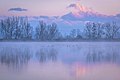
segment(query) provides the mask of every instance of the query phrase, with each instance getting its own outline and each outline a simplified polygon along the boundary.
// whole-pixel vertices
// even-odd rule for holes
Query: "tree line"
[[[101,39],[109,40],[120,39],[120,27],[116,22],[108,23],[89,22],[86,23],[84,27],[84,30],[82,31],[79,29],[75,29],[71,30],[71,32],[67,35],[62,35],[62,34],[59,30],[56,23],[53,23],[49,25],[43,21],[39,21],[39,24],[35,27],[36,26],[31,26],[28,20],[28,18],[14,17],[9,17],[3,20],[0,20],[0,40],[30,40],[47,41],[72,41],[79,40],[77,41],[82,40],[103,40]]]

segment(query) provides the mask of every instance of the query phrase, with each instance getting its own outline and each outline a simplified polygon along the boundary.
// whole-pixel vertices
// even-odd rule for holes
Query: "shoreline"
[[[74,40],[76,41],[72,40],[74,41],[70,40],[72,41],[68,40],[70,41],[65,40],[57,41],[58,40],[52,41],[46,41],[34,40],[0,40],[0,42],[72,42],[70,43],[75,42],[120,42],[120,40]]]

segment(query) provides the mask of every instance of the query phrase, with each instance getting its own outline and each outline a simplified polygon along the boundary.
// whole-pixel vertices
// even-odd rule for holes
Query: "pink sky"
[[[87,7],[91,8],[96,12],[103,13],[101,14],[114,15],[120,13],[120,0],[79,0],[81,1],[77,0],[1,0],[0,3],[0,15],[9,15],[7,16],[13,15],[11,16],[15,15],[19,15],[22,16],[20,15],[33,16],[45,15],[50,16],[60,16],[67,13],[71,11],[71,9],[68,9],[67,6],[70,6],[68,5],[78,3],[80,4]],[[12,8],[16,8],[27,9],[27,11],[7,11]]]

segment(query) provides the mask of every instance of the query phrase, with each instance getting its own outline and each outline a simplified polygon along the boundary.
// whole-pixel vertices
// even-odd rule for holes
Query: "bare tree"
[[[70,35],[71,38],[74,39],[77,37],[77,31],[78,30],[75,29],[71,30]]]
[[[49,25],[47,30],[48,34],[48,40],[53,40],[57,38],[58,35],[59,37],[59,33],[57,28],[57,24],[56,23],[52,23],[52,25]]]
[[[3,38],[4,39],[8,40],[11,39],[24,39],[25,38],[30,39],[32,35],[32,28],[28,22],[27,18],[13,17],[8,17],[7,19],[1,20],[0,24],[1,28],[0,26],[1,30],[0,31]]]
[[[108,23],[104,24],[105,32],[106,36],[108,39],[112,39],[115,38],[115,37],[118,32],[120,28],[120,26],[119,26],[114,22],[110,24],[111,23]]]
[[[22,28],[23,32],[22,30],[23,34],[23,38],[26,39],[32,39],[32,32],[33,30],[31,26],[28,22],[28,18],[25,18],[22,24],[23,24],[23,30]]]
[[[46,23],[45,23],[42,21],[40,21],[38,27],[36,29],[36,36],[35,34],[36,38],[36,39],[43,40],[45,40],[46,30]]]
[[[85,27],[86,27],[85,30],[85,32],[86,36],[90,39],[100,39],[102,36],[102,24],[100,23],[88,22]]]
[[[1,23],[1,31],[3,38],[9,40],[7,39],[12,39],[13,37],[14,30],[14,26],[15,22],[14,21],[14,17],[12,18],[8,17],[7,19],[3,20],[2,19],[0,25]]]
[[[46,23],[45,23],[42,21],[41,20],[38,27],[36,27],[36,35],[35,36],[37,37],[35,38],[43,41],[46,40],[54,40],[58,38],[59,37],[60,39],[60,33],[59,33],[57,28],[57,24],[53,23],[52,24],[47,26]]]

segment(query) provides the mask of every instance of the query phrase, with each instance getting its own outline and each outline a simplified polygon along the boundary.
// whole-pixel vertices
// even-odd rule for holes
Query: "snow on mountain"
[[[94,11],[90,8],[84,6],[79,3],[74,3],[76,4],[71,4],[66,8],[74,8],[71,12],[62,16],[61,18],[68,21],[86,21],[101,22],[108,22],[117,21],[115,18],[115,16],[110,16],[98,13]],[[119,14],[116,16],[120,16]]]
[[[118,20],[119,23],[120,21],[120,14],[118,14],[114,16],[116,20]]]
[[[79,4],[72,4],[68,7],[73,7],[77,10],[74,11],[74,10],[71,12],[62,16],[54,16],[50,17],[46,16],[33,17],[33,20],[30,22],[33,23],[35,21],[43,21],[47,23],[48,24],[56,23],[61,32],[64,32],[62,33],[66,34],[72,30],[73,29],[81,29],[79,30],[83,31],[85,23],[89,21],[96,22],[101,22],[103,23],[108,22],[112,22],[114,21],[118,23],[120,22],[120,14],[118,14],[114,16],[112,15],[110,16],[98,13],[91,10],[90,9],[83,6]],[[35,25],[34,23],[33,25]]]
[[[112,15],[110,16],[102,14],[96,12],[91,9],[81,5],[82,4],[77,3],[75,4],[71,4],[66,8],[74,8],[71,12],[62,16],[54,16],[50,17],[48,16],[28,16],[28,19],[30,23],[33,27],[36,27],[39,23],[39,21],[45,21],[43,22],[47,23],[47,25],[54,23],[56,23],[59,29],[63,34],[67,34],[68,33],[73,29],[81,29],[79,30],[83,31],[85,23],[87,22],[85,21],[100,22],[104,22],[102,23],[106,22],[110,22],[114,21],[120,24],[119,21],[120,23],[120,14],[114,15],[114,16]],[[4,16],[0,16],[0,20],[1,19],[7,18]],[[24,16],[23,18],[25,18]]]
[[[39,21],[43,21],[47,23],[48,25],[54,23],[56,23],[59,29],[63,34],[67,34],[68,33],[73,29],[81,29],[79,30],[83,31],[85,23],[89,21],[96,22],[104,22],[102,23],[107,22],[112,22],[114,21],[118,23],[120,22],[120,15],[110,16],[105,15],[97,13],[91,12],[84,12],[80,11],[82,12],[76,12],[78,13],[71,12],[67,14],[60,17],[59,16],[47,17],[43,16],[45,17],[39,17],[41,16],[37,17],[34,17],[30,18],[30,22],[33,26],[37,26]]]
[[[110,21],[110,19],[111,17],[100,14],[88,12],[81,12],[75,13],[71,12],[67,14],[62,16],[61,18],[65,20],[66,20],[79,21],[77,20],[82,21],[95,21],[93,22],[100,21],[101,22],[106,21]],[[77,14],[77,15],[76,16],[76,14]]]
[[[59,29],[59,31],[63,33],[63,34],[67,34],[73,29],[81,29],[82,31],[84,24],[84,22],[82,21],[71,21],[73,20],[69,21],[65,20],[60,17],[56,16],[48,17],[47,18],[39,17],[35,16],[37,17],[28,17],[30,24],[35,27],[39,24],[39,21],[44,21],[44,22],[48,24],[46,25],[49,25],[53,23],[56,23]]]
[[[101,14],[94,12],[85,12],[82,11],[78,12],[71,12],[62,16],[61,18],[68,21],[86,21],[99,22],[113,22],[111,21],[119,22],[120,20],[120,14],[114,16],[112,15],[110,16]]]

